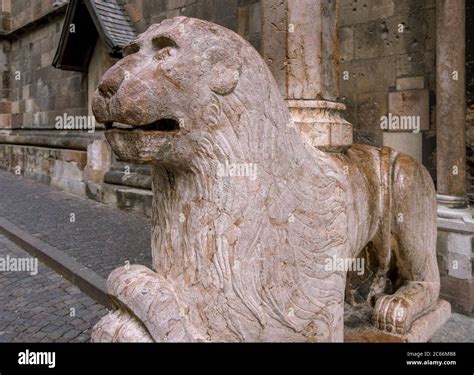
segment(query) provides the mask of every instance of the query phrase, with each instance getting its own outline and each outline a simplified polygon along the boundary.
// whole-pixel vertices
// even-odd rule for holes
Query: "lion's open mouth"
[[[179,123],[177,120],[169,118],[164,118],[149,124],[143,125],[134,126],[115,122],[108,122],[104,123],[106,130],[111,130],[115,129],[127,131],[135,131],[146,132],[150,131],[169,132],[177,132],[180,128]]]

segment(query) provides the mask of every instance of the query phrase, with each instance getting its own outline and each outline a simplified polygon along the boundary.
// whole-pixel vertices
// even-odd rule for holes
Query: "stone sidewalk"
[[[55,272],[41,263],[38,263],[38,272],[35,276],[30,272],[18,271],[0,272],[0,342],[89,342],[91,327],[103,316],[107,313],[105,309]],[[4,237],[0,235],[0,258],[6,259],[31,258],[30,255]]]
[[[46,243],[64,252],[105,279],[112,270],[128,261],[132,264],[139,264],[150,266],[151,262],[150,239],[150,220],[143,216],[118,210],[90,200],[82,199],[37,182],[5,172],[0,170],[0,216]]]
[[[88,200],[76,197],[39,183],[0,170],[0,216],[42,241],[65,253],[104,278],[115,268],[128,262],[151,266],[150,246],[150,222],[148,218],[135,214],[122,211]],[[0,342],[25,341],[55,342],[60,341],[88,341],[90,337],[90,329],[101,316],[105,315],[106,310],[50,268],[40,264],[39,274],[35,276],[21,272],[0,272]],[[454,313],[447,324],[434,335],[432,342],[474,342],[474,319]],[[1,235],[0,237],[0,257],[6,256],[31,257],[27,253]],[[71,307],[75,309],[76,317],[69,317]],[[71,214],[75,214],[75,221],[71,222]]]

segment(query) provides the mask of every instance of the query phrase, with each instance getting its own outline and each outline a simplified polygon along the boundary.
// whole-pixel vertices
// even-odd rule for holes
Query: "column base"
[[[438,204],[442,205],[448,208],[452,208],[456,209],[461,208],[467,208],[469,204],[469,200],[468,200],[467,196],[459,196],[447,195],[437,194],[437,200]]]
[[[343,152],[353,144],[353,138],[352,125],[342,117],[342,113],[345,109],[345,105],[334,102],[319,100],[286,100],[295,125],[301,132],[306,141],[313,146],[328,152]]]

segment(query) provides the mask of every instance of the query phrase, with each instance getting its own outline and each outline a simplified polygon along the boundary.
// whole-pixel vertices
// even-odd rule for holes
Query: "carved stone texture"
[[[370,325],[370,311],[363,306],[351,307],[349,309],[352,314],[352,321],[347,322],[345,326],[344,339],[345,342],[428,342],[434,334],[444,325],[451,315],[451,305],[447,302],[440,299],[432,309],[422,316],[414,321],[410,329],[405,334],[394,333],[390,333],[377,329]],[[347,304],[346,306],[346,321],[347,321]]]
[[[249,43],[230,30],[201,20],[179,17],[152,26],[124,51],[126,56],[104,75],[93,102],[94,115],[107,127],[106,138],[123,161],[152,164],[153,194],[152,245],[153,271],[137,264],[117,269],[108,278],[108,291],[121,302],[120,312],[107,316],[95,326],[93,341],[153,340],[158,341],[343,341],[344,292],[346,271],[327,268],[328,260],[354,258],[371,241],[376,251],[379,266],[368,299],[374,303],[373,318],[377,327],[388,332],[406,332],[414,320],[436,304],[439,291],[439,278],[435,254],[436,224],[435,191],[428,172],[409,157],[390,150],[358,145],[340,154],[328,154],[312,146],[294,125],[285,102],[265,62]],[[393,294],[384,294],[385,286],[392,277]]]

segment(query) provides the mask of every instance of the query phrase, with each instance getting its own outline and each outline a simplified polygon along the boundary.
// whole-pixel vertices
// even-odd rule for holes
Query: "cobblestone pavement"
[[[82,292],[76,287],[46,266],[38,262],[38,272],[35,276],[28,272],[0,272],[0,342],[86,342],[90,340],[90,332],[93,325],[108,311]],[[4,259],[21,258],[31,258],[29,254],[4,237],[0,235],[0,258]]]
[[[128,261],[132,264],[139,264],[150,266],[151,262],[150,237],[150,222],[148,218],[137,214],[121,211],[93,201],[79,198],[48,186],[4,171],[0,171],[0,215],[22,229],[62,251],[105,278],[112,270]],[[71,222],[71,214],[75,214],[75,222]]]

